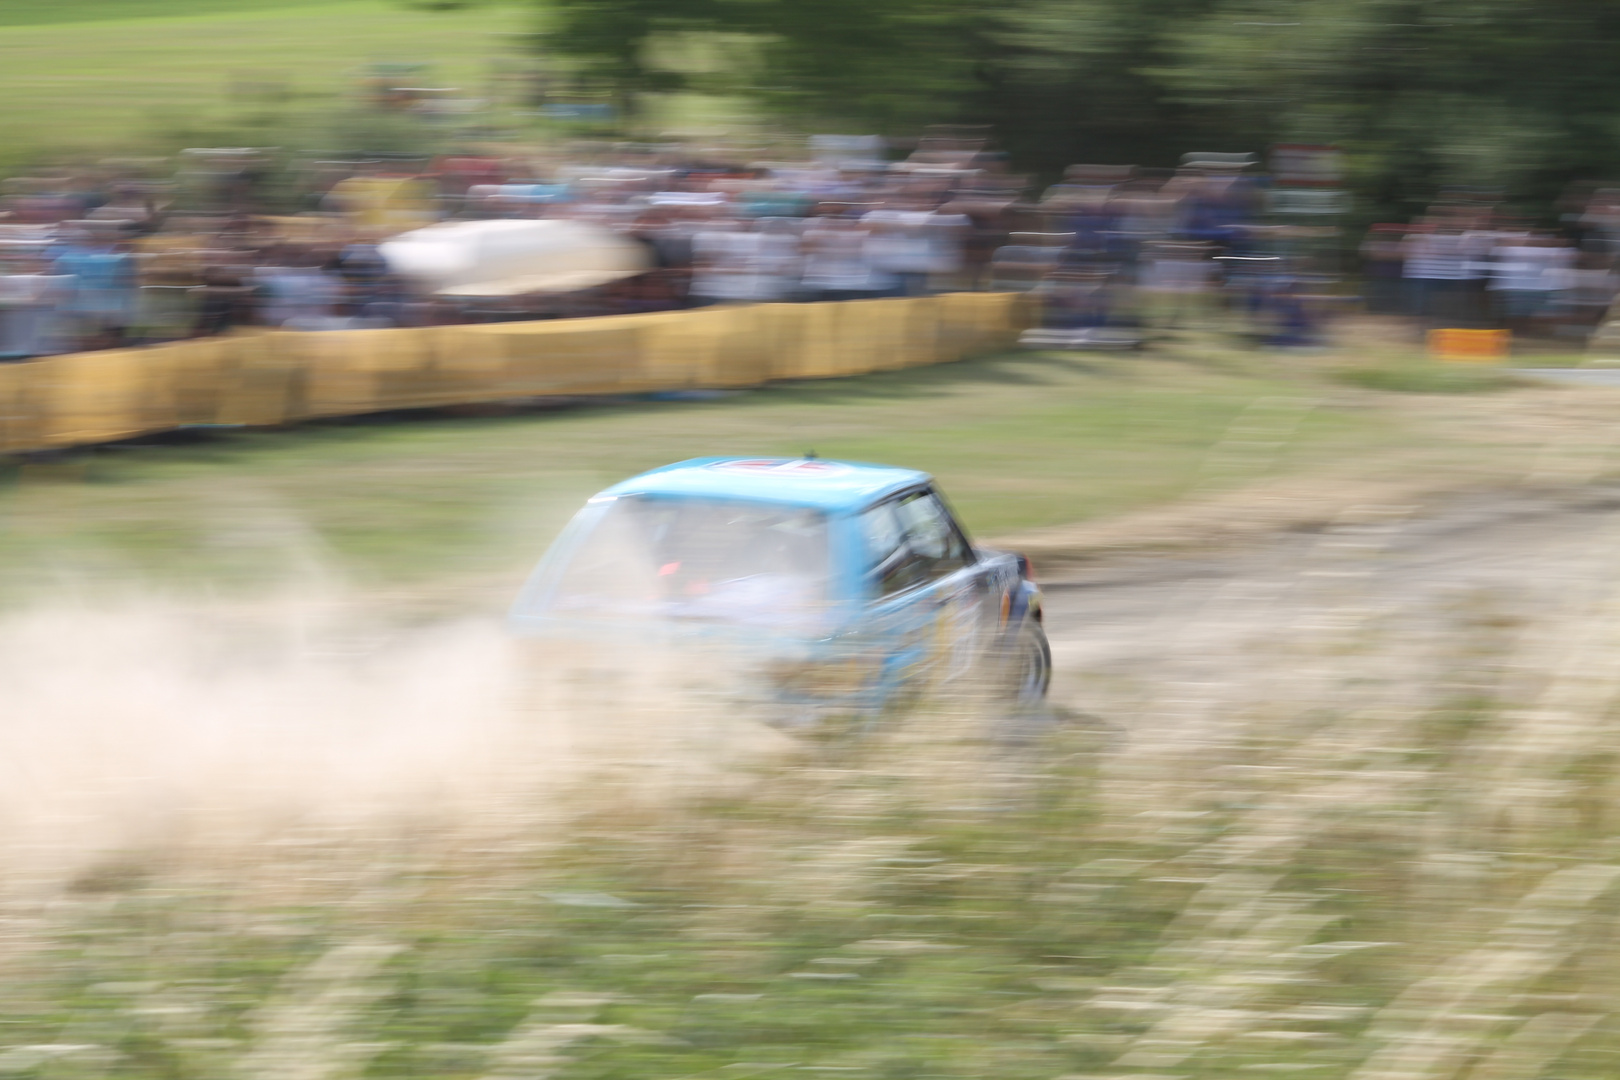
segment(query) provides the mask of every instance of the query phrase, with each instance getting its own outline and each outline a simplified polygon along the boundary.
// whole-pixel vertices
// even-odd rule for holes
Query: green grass
[[[199,15],[238,15],[246,12],[316,7],[310,0],[6,0],[0,7],[0,27],[68,24],[162,18],[182,18]]]
[[[1343,382],[1368,389],[1409,393],[1441,394],[1472,393],[1505,389],[1517,383],[1512,374],[1495,365],[1432,360],[1420,354],[1403,354],[1356,361],[1337,370],[1336,375]]]
[[[603,403],[550,412],[476,418],[366,419],[270,433],[227,434],[193,445],[128,446],[89,452],[65,463],[24,467],[0,493],[0,588],[37,580],[42,565],[109,563],[165,578],[272,578],[285,569],[286,549],[307,545],[360,580],[422,580],[457,573],[509,573],[535,556],[560,524],[589,494],[618,479],[671,461],[709,454],[818,454],[923,468],[937,475],[971,530],[982,536],[1082,520],[1176,499],[1196,484],[1237,484],[1328,462],[1408,439],[1394,423],[1368,411],[1310,410],[1270,457],[1227,460],[1211,474],[1211,452],[1255,403],[1316,391],[1285,372],[1234,374],[1192,364],[1145,360],[1090,361],[1022,355],[857,378],[772,386],[713,401]]]
[[[1571,352],[1547,351],[1549,352],[1522,352],[1512,355],[1507,362],[1508,366],[1516,368],[1578,368],[1586,366],[1594,362],[1594,353],[1585,351]]]
[[[255,0],[246,4],[141,2],[46,4],[24,3],[0,21],[0,99],[8,103],[0,117],[0,172],[62,160],[93,161],[109,155],[162,152],[223,139],[271,141],[331,113],[354,88],[356,72],[373,61],[424,62],[435,85],[460,87],[475,98],[487,93],[492,59],[515,50],[514,36],[529,28],[527,7],[495,5],[448,11],[421,10],[382,0],[342,0],[320,5]],[[277,88],[267,102],[263,87]],[[56,10],[61,21],[44,22]],[[114,18],[120,11],[140,18]]]

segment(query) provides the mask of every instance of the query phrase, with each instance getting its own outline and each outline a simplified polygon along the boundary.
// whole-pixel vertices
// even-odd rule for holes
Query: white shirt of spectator
[[[1522,245],[1505,245],[1496,249],[1491,265],[1490,289],[1504,291],[1560,291],[1569,287],[1574,258],[1571,248],[1558,246]]]
[[[818,223],[807,228],[804,235],[805,254],[803,283],[811,289],[846,291],[871,291],[882,287],[883,278],[872,264],[868,244],[871,235],[865,228],[844,228]]]
[[[18,358],[51,354],[60,351],[64,344],[59,310],[72,294],[73,279],[70,275],[23,274],[0,274],[0,356]]]
[[[875,210],[864,215],[860,221],[874,231],[870,245],[872,266],[881,271],[910,274],[951,274],[960,270],[962,263],[962,242],[972,222],[964,215],[917,211]]]
[[[1431,234],[1412,234],[1406,241],[1403,276],[1412,279],[1441,280],[1466,280],[1483,275],[1482,254],[1475,250],[1476,244],[1467,240],[1460,234]]]
[[[693,237],[694,267],[690,291],[703,298],[735,302],[769,302],[784,299],[795,286],[799,265],[798,238],[793,232],[773,232],[704,230]]]

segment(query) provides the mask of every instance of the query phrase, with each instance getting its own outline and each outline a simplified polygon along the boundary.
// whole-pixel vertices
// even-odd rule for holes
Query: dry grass
[[[811,1070],[882,1076],[1254,1075],[1259,1072],[1354,1078],[1612,1076],[1617,912],[1615,674],[1617,614],[1612,531],[1599,535],[1537,604],[1477,594],[1454,606],[1439,634],[1402,620],[1371,582],[1396,517],[1341,519],[1300,562],[1301,616],[1280,619],[1248,661],[1264,673],[1242,687],[1165,678],[1114,704],[1105,727],[1079,718],[1030,743],[986,743],[984,717],[945,702],[928,703],[876,737],[736,760],[698,781],[669,783],[611,753],[574,761],[575,785],[502,788],[483,809],[462,807],[448,831],[303,824],[277,829],[229,863],[164,859],[161,847],[80,877],[72,891],[9,900],[6,1070],[22,1074],[216,1075],[725,1076]],[[1243,589],[1217,593],[1203,621],[1262,620],[1275,599]],[[643,701],[635,721],[645,731],[659,711]]]

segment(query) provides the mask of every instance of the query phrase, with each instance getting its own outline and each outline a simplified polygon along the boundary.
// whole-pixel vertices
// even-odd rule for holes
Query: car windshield
[[[766,624],[800,624],[816,619],[825,609],[828,591],[828,533],[826,517],[821,512],[777,504],[714,499],[631,496],[615,499],[580,543],[551,597],[552,609],[581,615],[699,619]]]

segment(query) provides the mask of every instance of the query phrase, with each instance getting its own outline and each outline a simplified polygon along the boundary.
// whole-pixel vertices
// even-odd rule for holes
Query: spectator
[[[865,213],[860,223],[869,230],[866,255],[872,269],[892,283],[893,294],[901,296],[920,296],[928,291],[929,276],[934,266],[934,256],[929,233],[930,214],[926,211],[882,209]]]
[[[1400,286],[1403,258],[1402,238],[1404,227],[1397,224],[1374,224],[1360,248],[1366,309],[1369,313],[1384,315],[1397,314],[1400,310]]]
[[[1149,246],[1145,255],[1139,283],[1157,317],[1153,320],[1161,327],[1172,328],[1198,325],[1204,314],[1218,265],[1210,258],[1211,250],[1207,244],[1193,244],[1160,242]]]
[[[1509,328],[1524,332],[1549,315],[1551,304],[1555,297],[1571,284],[1568,274],[1573,268],[1573,250],[1550,237],[1542,235],[1531,235],[1505,241],[1495,248],[1490,264],[1490,285],[1497,317]]]
[[[54,274],[45,259],[35,252],[19,252],[0,257],[0,361],[18,361],[60,352],[67,343],[59,313],[71,294],[72,279],[65,275]]]
[[[196,318],[195,333],[204,336],[226,333],[236,327],[249,324],[252,319],[253,290],[243,284],[240,273],[228,266],[210,265],[203,271],[203,284],[192,289]]]
[[[322,332],[350,330],[383,329],[395,324],[389,319],[379,315],[367,315],[362,312],[352,291],[338,280],[327,284],[329,305],[324,309],[309,306],[280,325],[287,330]]]
[[[100,235],[81,229],[73,243],[65,245],[58,253],[54,265],[55,273],[72,278],[72,293],[64,308],[74,322],[72,332],[79,348],[106,348],[123,344],[136,315],[137,287],[136,266],[127,244],[106,233]]]
[[[1605,255],[1594,251],[1577,255],[1577,264],[1571,272],[1571,286],[1567,295],[1568,323],[1580,337],[1592,333],[1614,302],[1620,286],[1611,262]]]
[[[753,235],[743,231],[737,223],[729,221],[712,221],[692,238],[692,272],[689,290],[689,305],[697,307],[726,302],[739,302],[754,299],[751,279],[754,250]]]
[[[893,287],[893,278],[873,267],[869,245],[872,233],[857,220],[842,215],[815,219],[805,230],[803,284],[808,295],[815,299],[826,301],[873,298]]]
[[[1427,225],[1409,233],[1403,244],[1403,278],[1406,284],[1409,313],[1427,328],[1458,324],[1463,314],[1464,292],[1475,271],[1469,266],[1470,256],[1464,247],[1461,231],[1453,227],[1442,229]]]
[[[259,321],[268,327],[283,327],[296,320],[308,325],[310,321],[330,315],[341,286],[341,279],[320,269],[317,256],[312,252],[290,252],[286,261],[294,265],[257,267],[254,274]]]

